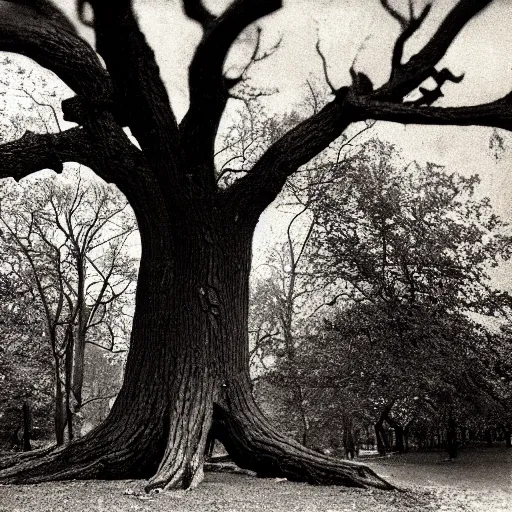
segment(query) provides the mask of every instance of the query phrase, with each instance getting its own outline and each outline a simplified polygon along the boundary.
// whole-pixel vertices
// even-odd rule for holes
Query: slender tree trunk
[[[31,439],[32,429],[32,413],[30,405],[28,402],[24,402],[22,407],[23,413],[23,451],[27,452],[32,450],[30,439]]]
[[[505,426],[504,428],[503,426],[503,431],[505,439],[505,443],[507,448],[512,448],[512,430],[509,426]]]
[[[449,456],[452,460],[456,458],[458,454],[457,427],[456,422],[451,412],[448,420],[447,439],[447,448]]]
[[[87,326],[89,319],[90,312],[85,303],[85,298],[79,316],[78,329],[77,327],[76,333],[73,337],[73,356],[71,382],[71,389],[72,393],[73,407],[77,412],[80,410],[82,403],[82,398],[84,375],[85,353]]]
[[[306,409],[304,403],[304,395],[302,387],[300,383],[297,383],[296,388],[296,397],[299,407],[300,414],[301,418],[302,428],[302,444],[307,447],[309,443],[309,430],[310,426],[308,418]]]
[[[486,443],[488,447],[492,447],[493,445],[493,440],[491,428],[490,429],[489,427],[485,429],[485,435]]]
[[[395,427],[396,446],[396,450],[400,453],[405,453],[404,434],[403,428],[401,425],[397,424]]]
[[[64,403],[64,396],[61,379],[60,362],[56,360],[55,365],[55,393],[54,416],[54,425],[56,442],[57,446],[61,446],[64,444],[65,436],[64,434],[65,430],[65,415],[66,415]]]
[[[65,407],[66,421],[68,436],[68,441],[71,442],[74,437],[74,416],[71,405],[72,399],[72,386],[73,362],[73,351],[74,339],[72,326],[68,326],[66,330],[66,342],[65,365]]]
[[[378,421],[375,425],[375,431],[377,446],[377,450],[379,454],[379,455],[383,456],[387,454],[387,442],[384,430],[382,425]]]
[[[353,420],[351,416],[345,414],[343,417],[343,442],[346,459],[354,459],[356,456],[356,443],[354,438],[353,425]]]
[[[390,449],[386,433],[384,429],[383,424],[386,418],[389,414],[393,405],[393,402],[386,405],[381,414],[378,420],[374,425],[376,437],[377,444],[377,448],[379,455],[385,455]]]
[[[411,420],[405,424],[403,431],[404,443],[404,448],[405,452],[408,452],[410,448],[409,439],[410,441],[410,431],[411,425],[413,422],[413,420]]]
[[[387,414],[385,418],[389,426],[394,429],[395,435],[395,446],[396,450],[400,453],[404,453],[405,449],[404,440],[404,429],[402,425],[395,419],[388,414]]]

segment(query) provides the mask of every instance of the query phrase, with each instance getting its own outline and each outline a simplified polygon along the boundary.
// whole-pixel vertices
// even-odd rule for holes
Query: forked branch
[[[470,20],[492,2],[492,0],[460,0],[456,6],[451,10],[427,44],[416,54],[405,63],[398,65],[395,61],[391,79],[376,92],[380,100],[399,101],[408,94],[421,85],[423,81],[436,74],[435,67],[443,57],[455,38]],[[422,17],[427,15],[424,10],[416,22],[421,24]],[[398,51],[395,46],[395,53]]]
[[[393,74],[400,68],[405,44],[420,27],[429,13],[431,8],[431,4],[427,4],[419,15],[415,16],[414,11],[413,0],[409,0],[409,16],[408,18],[404,16],[392,6],[389,0],[381,0],[381,3],[384,8],[392,17],[398,21],[401,27],[401,32],[395,44],[392,59],[392,72]]]
[[[209,12],[206,8],[201,0],[184,0],[184,11],[187,16],[191,19],[200,23],[204,30],[208,30],[212,25],[215,21],[216,17]]]
[[[180,127],[182,137],[190,142],[186,157],[188,170],[194,175],[204,189],[212,191],[216,189],[213,157],[215,140],[220,120],[229,97],[229,88],[233,85],[224,76],[224,65],[228,52],[241,32],[251,24],[281,7],[281,0],[235,0],[222,15],[215,19],[204,34],[192,60],[189,70],[190,107]]]
[[[331,81],[329,76],[327,60],[326,57],[322,51],[320,45],[320,40],[318,36],[317,38],[316,46],[315,46],[317,54],[319,55],[322,62],[322,66],[323,70],[324,78],[331,91],[332,94],[336,94],[337,89],[335,87]]]

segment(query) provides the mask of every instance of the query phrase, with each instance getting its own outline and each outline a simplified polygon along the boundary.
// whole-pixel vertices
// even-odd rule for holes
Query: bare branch
[[[401,26],[402,30],[405,30],[409,24],[409,20],[404,16],[390,4],[389,0],[381,0],[381,3],[384,8]],[[412,6],[412,3],[409,4]]]
[[[317,38],[316,46],[316,50],[322,61],[322,62],[324,77],[332,93],[335,94],[337,90],[332,83],[329,77],[328,69],[327,60],[320,47],[320,40],[321,39]]]
[[[442,58],[455,38],[469,21],[493,1],[491,0],[460,0],[456,6],[451,10],[427,44],[415,55],[411,57],[407,63],[403,64],[394,63],[393,72],[389,82],[380,88],[375,94],[381,99],[399,101],[435,73],[435,67]],[[424,10],[416,20],[415,25],[422,22],[429,12]],[[408,34],[403,43],[413,34]],[[395,62],[398,57],[394,55]],[[405,31],[400,37],[404,37]],[[395,53],[400,50],[395,49]],[[418,25],[413,32],[420,26]]]
[[[412,6],[412,0],[410,1],[410,19],[402,18],[400,22],[402,28],[402,32],[397,39],[393,50],[392,61],[392,73],[394,73],[401,67],[402,63],[401,64],[405,44],[419,29],[430,12],[431,4],[427,4],[418,17],[415,17]],[[381,0],[383,5],[390,13],[396,13],[389,5],[386,0]]]
[[[113,398],[117,397],[117,394],[110,394],[112,395],[102,396],[98,396],[85,400],[80,406],[81,409],[87,405],[95,401],[104,400],[109,400]]]
[[[200,23],[204,30],[208,30],[215,20],[216,19],[206,8],[201,0],[184,0],[184,11],[187,16],[191,19]]]
[[[370,118],[378,120],[384,120],[406,124],[427,124],[469,126],[467,125],[496,127],[512,131],[512,92],[497,101],[480,105],[465,107],[420,107],[411,102],[400,104],[371,100],[363,98],[351,98],[351,104],[356,114],[363,118]]]
[[[251,56],[249,60],[237,77],[233,78],[225,78],[226,85],[228,89],[231,89],[242,82],[246,81],[248,72],[253,65],[262,61],[272,56],[280,47],[282,41],[282,37],[273,45],[269,49],[262,52],[260,51],[261,43],[261,35],[262,31],[261,27],[257,27],[256,42]],[[231,97],[242,99],[235,94],[231,93]]]

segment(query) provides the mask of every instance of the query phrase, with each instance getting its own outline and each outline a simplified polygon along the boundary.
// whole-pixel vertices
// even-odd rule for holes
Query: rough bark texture
[[[435,72],[434,68],[463,26],[491,0],[461,0],[428,44],[403,66],[397,59],[389,82],[375,92],[368,78],[354,73],[354,83],[335,92],[333,100],[270,147],[249,173],[226,190],[217,188],[214,161],[214,139],[232,87],[239,81],[225,79],[222,68],[231,45],[247,26],[281,7],[280,0],[235,0],[221,16],[210,15],[199,0],[184,0],[185,12],[202,25],[204,34],[192,60],[189,73],[190,109],[178,126],[152,51],[140,29],[130,0],[88,0],[93,9],[97,48],[106,66],[106,71],[92,49],[77,36],[70,22],[48,1],[0,0],[0,49],[25,54],[56,73],[77,95],[63,102],[64,116],[80,126],[54,135],[25,134],[20,140],[0,146],[0,178],[10,176],[19,179],[45,167],[61,172],[63,162],[75,161],[91,168],[104,180],[115,183],[128,199],[136,215],[141,235],[142,251],[131,342],[124,383],[108,418],[96,429],[65,447],[0,463],[0,483],[33,483],[57,479],[90,478],[149,478],[148,488],[189,488],[201,481],[203,458],[210,428],[240,466],[268,476],[322,484],[392,488],[364,465],[327,458],[281,435],[267,422],[253,400],[248,375],[248,341],[247,324],[252,235],[261,212],[278,196],[288,177],[336,139],[353,122],[368,118],[384,118],[410,123],[479,124],[511,128],[512,110],[508,96],[489,105],[456,109],[422,108],[402,103],[402,98]],[[131,144],[121,127],[129,126],[141,149]]]

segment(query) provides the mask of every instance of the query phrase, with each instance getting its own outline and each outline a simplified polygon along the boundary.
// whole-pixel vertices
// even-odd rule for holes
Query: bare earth
[[[220,511],[224,512],[261,511],[290,512],[339,512],[352,511],[387,512],[410,511],[479,511],[491,512],[512,511],[512,451],[501,448],[478,448],[463,452],[456,462],[445,461],[444,454],[411,454],[371,460],[370,466],[406,492],[388,492],[372,490],[356,490],[331,487],[318,487],[279,480],[260,479],[238,474],[208,473],[202,485],[193,491],[172,491],[149,496],[138,492],[143,482],[131,481],[78,481],[53,483],[30,486],[0,486],[0,512],[115,512],[119,511],[198,512]]]

